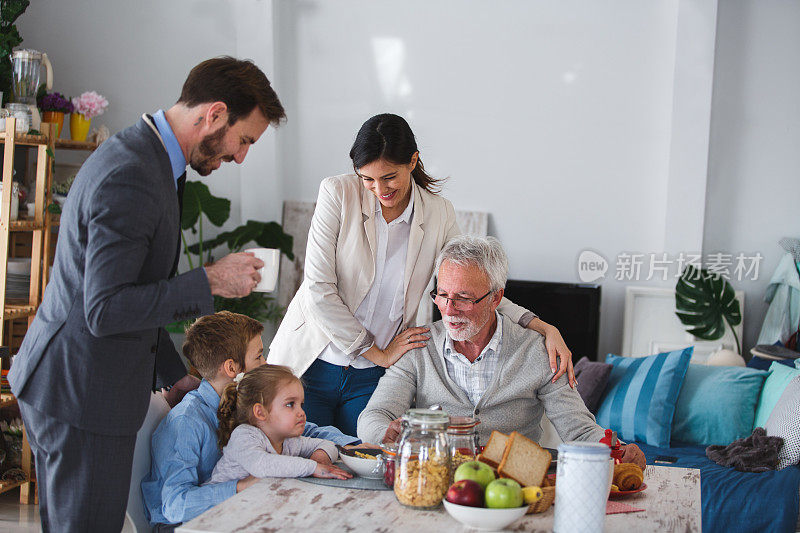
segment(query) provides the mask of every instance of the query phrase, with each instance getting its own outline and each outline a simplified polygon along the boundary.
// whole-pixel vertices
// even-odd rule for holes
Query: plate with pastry
[[[619,490],[615,491],[616,486],[612,486],[611,492],[609,494],[609,499],[614,499],[623,497],[638,493],[644,491],[647,487],[647,483],[642,483],[638,489],[625,491],[621,491]]]
[[[623,463],[614,465],[614,473],[609,498],[613,499],[626,496],[640,492],[646,489],[647,485],[643,481],[643,471],[639,466],[632,463]]]

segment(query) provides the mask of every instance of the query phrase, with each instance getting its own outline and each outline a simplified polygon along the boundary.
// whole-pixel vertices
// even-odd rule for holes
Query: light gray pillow
[[[765,429],[768,436],[778,436],[784,438],[784,445],[779,453],[777,469],[782,469],[788,466],[800,463],[800,425],[798,421],[800,417],[800,375],[790,381],[771,413],[765,425]]]

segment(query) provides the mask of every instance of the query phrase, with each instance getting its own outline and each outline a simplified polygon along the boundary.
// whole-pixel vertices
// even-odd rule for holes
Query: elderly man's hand
[[[646,464],[646,459],[644,454],[640,448],[634,444],[621,445],[624,451],[621,461],[623,463],[632,463],[637,465],[644,471]]]
[[[402,430],[402,419],[398,418],[391,422],[385,433],[383,438],[382,443],[389,443],[396,442],[399,438],[400,434]]]

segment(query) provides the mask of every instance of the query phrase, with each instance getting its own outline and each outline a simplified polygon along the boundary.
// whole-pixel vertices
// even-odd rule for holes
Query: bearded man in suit
[[[260,280],[261,261],[246,253],[231,254],[214,263],[175,276],[179,255],[182,194],[187,164],[203,177],[230,160],[242,164],[249,148],[271,124],[278,125],[286,114],[267,77],[252,62],[222,57],[204,61],[192,69],[175,106],[143,117],[132,126],[111,137],[92,154],[78,172],[63,210],[52,276],[34,320],[13,363],[9,377],[36,461],[41,521],[44,531],[120,531],[124,521],[136,434],[147,412],[151,390],[170,386],[166,399],[173,405],[198,382],[189,375],[163,326],[169,323],[213,313],[213,296],[240,297],[248,295]]]

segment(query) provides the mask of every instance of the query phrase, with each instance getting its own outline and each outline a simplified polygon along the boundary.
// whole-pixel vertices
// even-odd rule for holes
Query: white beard
[[[491,315],[487,313],[486,319],[479,323],[463,317],[455,317],[443,316],[442,319],[448,332],[448,333],[453,341],[465,341],[470,339],[476,335],[487,323]],[[450,324],[460,324],[463,323],[467,326],[457,330],[452,329]]]

